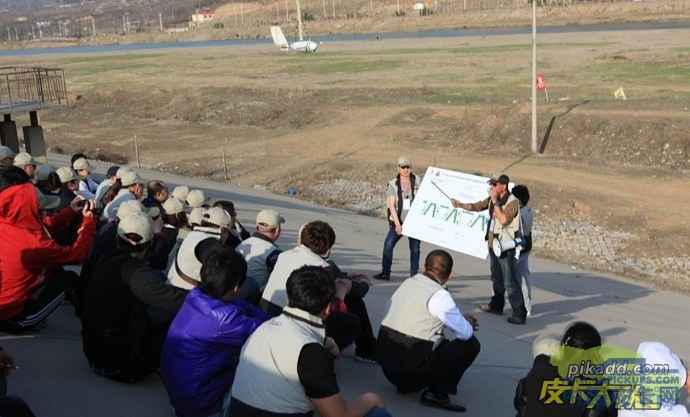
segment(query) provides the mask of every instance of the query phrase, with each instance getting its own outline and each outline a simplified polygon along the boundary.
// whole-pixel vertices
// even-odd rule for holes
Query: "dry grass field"
[[[541,254],[573,263],[650,279],[675,288],[690,288],[685,272],[690,264],[690,217],[683,214],[689,205],[690,132],[690,29],[562,34],[541,37],[539,67],[549,86],[550,103],[540,95],[539,133],[543,139],[551,122],[543,156],[529,157],[530,49],[528,36],[399,40],[327,44],[315,55],[282,53],[270,46],[187,49],[122,54],[37,56],[29,63],[64,67],[72,102],[68,108],[41,114],[51,148],[68,152],[79,150],[113,160],[134,160],[133,137],[137,136],[144,166],[223,180],[220,148],[225,144],[232,182],[248,187],[259,186],[284,194],[288,186],[297,187],[298,197],[379,215],[384,184],[395,172],[394,160],[401,154],[411,155],[419,173],[429,165],[487,174],[506,170],[515,181],[530,185],[542,239],[536,243]],[[2,58],[1,65],[27,64],[26,58]],[[628,100],[614,100],[613,90],[624,87]]]

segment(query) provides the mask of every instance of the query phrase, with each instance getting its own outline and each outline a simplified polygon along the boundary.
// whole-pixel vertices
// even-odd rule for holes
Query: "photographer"
[[[502,316],[505,302],[505,296],[506,290],[513,311],[507,322],[513,324],[525,324],[527,314],[521,288],[521,280],[517,272],[514,248],[503,251],[499,257],[494,254],[492,247],[495,239],[502,241],[508,241],[516,238],[520,229],[519,200],[509,192],[510,178],[506,175],[501,175],[497,178],[493,178],[488,181],[491,188],[487,199],[474,203],[463,203],[457,200],[452,200],[453,207],[475,212],[480,212],[488,209],[490,218],[487,230],[486,239],[489,249],[491,276],[494,294],[489,304],[479,307],[482,311]]]

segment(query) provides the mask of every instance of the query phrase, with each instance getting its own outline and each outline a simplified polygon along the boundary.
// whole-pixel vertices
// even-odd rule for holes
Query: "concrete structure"
[[[215,16],[215,12],[209,9],[199,9],[191,16],[191,20],[193,24],[201,24],[213,20]]]
[[[12,119],[10,114],[4,114],[4,118],[2,122],[0,122],[0,144],[7,146],[12,149],[15,153],[19,153],[19,143],[16,124]]]
[[[454,253],[455,263],[454,277],[447,286],[464,312],[476,314],[481,324],[477,335],[483,348],[475,363],[467,372],[460,386],[460,399],[468,408],[467,417],[490,417],[514,415],[512,403],[516,383],[532,364],[531,343],[540,335],[559,335],[574,320],[586,320],[597,326],[608,343],[635,349],[642,340],[663,340],[681,357],[690,358],[690,342],[684,317],[690,316],[690,298],[679,293],[659,290],[649,285],[606,274],[576,270],[571,266],[537,258],[532,260],[534,306],[533,315],[524,327],[507,324],[505,318],[476,312],[477,305],[486,302],[491,291],[487,262]],[[13,355],[19,368],[8,379],[9,393],[24,397],[38,416],[65,417],[170,417],[172,412],[159,376],[153,375],[137,385],[123,385],[108,381],[90,372],[81,348],[80,328],[71,306],[64,305],[39,333],[20,336],[0,335],[0,346]],[[381,247],[388,226],[384,220],[301,202],[290,197],[243,189],[214,182],[140,170],[146,179],[160,179],[171,185],[183,184],[202,189],[210,197],[235,201],[240,220],[246,225],[252,224],[259,210],[269,207],[277,208],[287,221],[278,244],[285,249],[294,246],[299,226],[309,220],[321,219],[329,222],[337,232],[337,242],[333,252],[335,260],[344,270],[372,274],[379,271]],[[352,399],[358,393],[372,391],[381,393],[394,417],[449,417],[455,414],[419,406],[416,395],[398,395],[377,366],[355,362],[349,350],[337,362],[338,380],[346,398]],[[385,303],[400,283],[409,264],[408,251],[403,246],[396,254],[392,282],[376,282],[365,299],[376,329],[381,321]],[[64,166],[69,160],[67,156],[51,158],[52,165]],[[102,173],[107,164],[96,164],[96,169]],[[422,244],[423,256],[433,248]]]

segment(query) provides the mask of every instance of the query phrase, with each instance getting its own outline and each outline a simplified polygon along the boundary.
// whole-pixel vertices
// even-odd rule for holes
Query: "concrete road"
[[[468,407],[467,416],[476,417],[514,416],[512,401],[515,385],[531,365],[531,343],[537,336],[548,334],[559,335],[568,324],[576,320],[586,320],[596,325],[608,342],[634,349],[643,340],[660,340],[670,345],[681,357],[690,358],[690,344],[686,319],[690,316],[690,298],[680,294],[657,290],[649,286],[613,276],[572,269],[569,265],[534,258],[532,265],[535,306],[533,316],[525,326],[512,326],[499,317],[477,313],[481,327],[477,335],[483,348],[476,362],[465,375],[460,387],[460,398]],[[0,345],[13,354],[19,369],[9,379],[9,391],[26,399],[38,416],[65,417],[168,417],[172,414],[159,378],[155,375],[136,385],[129,386],[110,382],[91,373],[81,351],[79,324],[69,305],[64,305],[47,323],[46,327],[36,334],[20,337],[0,334]],[[271,207],[280,210],[287,219],[286,232],[279,242],[284,249],[294,246],[297,229],[305,222],[316,219],[328,221],[338,234],[334,257],[344,269],[372,274],[379,271],[381,248],[387,226],[384,221],[298,201],[292,198],[195,179],[184,178],[141,170],[146,179],[159,178],[174,184],[182,183],[205,189],[211,197],[235,200],[242,223],[249,226],[260,208]],[[340,383],[347,398],[368,390],[382,393],[394,416],[443,416],[452,414],[418,406],[416,395],[398,396],[376,366],[357,363],[348,352],[336,365]],[[455,254],[455,277],[449,286],[464,313],[472,311],[490,295],[487,263],[481,260]],[[396,249],[393,282],[376,283],[367,298],[367,304],[375,326],[380,322],[384,303],[407,274],[408,258],[406,242],[402,241]],[[59,167],[66,159],[56,157],[53,162]],[[433,248],[423,245],[424,254]]]

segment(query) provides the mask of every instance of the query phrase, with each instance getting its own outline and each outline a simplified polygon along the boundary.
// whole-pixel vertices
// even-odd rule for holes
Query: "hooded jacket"
[[[161,363],[161,376],[169,395],[171,403],[180,417],[203,417],[217,413],[221,409],[224,397],[232,385],[241,349],[247,338],[269,317],[258,308],[240,299],[234,300],[228,303],[207,295],[197,287],[191,291],[169,329],[164,345]]]
[[[95,231],[95,221],[93,217],[85,217],[79,229],[76,241],[71,246],[60,246],[51,237],[51,232],[70,223],[77,215],[69,206],[53,217],[44,219],[40,216],[38,199],[34,186],[29,183],[7,187],[0,192],[0,256],[0,320],[10,319],[21,312],[32,291],[41,285],[56,267],[63,264],[80,263],[87,258],[93,242]]]

